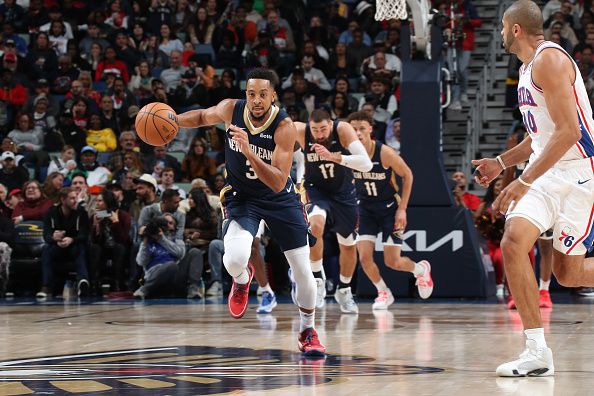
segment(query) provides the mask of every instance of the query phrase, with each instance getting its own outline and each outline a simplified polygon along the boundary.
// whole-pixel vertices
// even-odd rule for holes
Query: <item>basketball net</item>
[[[407,15],[406,0],[376,0],[376,7],[375,20],[379,21],[393,19],[406,19]]]

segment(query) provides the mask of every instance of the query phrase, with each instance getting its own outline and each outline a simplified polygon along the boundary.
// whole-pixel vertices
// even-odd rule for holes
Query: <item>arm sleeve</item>
[[[293,152],[293,157],[296,163],[296,183],[298,184],[302,182],[304,178],[305,170],[305,161],[304,154],[302,150],[298,150]]]
[[[353,154],[349,155],[342,155],[340,164],[347,167],[358,171],[365,172],[372,170],[373,165],[364,147],[360,141],[356,140],[351,143],[348,147],[349,152]]]

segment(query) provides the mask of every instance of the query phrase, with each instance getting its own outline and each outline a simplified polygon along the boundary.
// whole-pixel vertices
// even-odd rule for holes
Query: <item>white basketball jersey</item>
[[[545,41],[539,45],[531,62],[521,67],[518,88],[518,101],[524,124],[531,137],[531,146],[534,153],[531,157],[530,163],[539,157],[555,131],[555,125],[550,116],[542,89],[533,82],[531,74],[532,65],[537,56],[546,48],[555,48],[567,54],[559,45],[549,41]],[[592,116],[592,111],[584,83],[577,65],[572,60],[576,75],[573,91],[576,103],[576,111],[578,116],[582,138],[564,154],[560,161],[576,160],[590,157],[594,157],[594,120]]]

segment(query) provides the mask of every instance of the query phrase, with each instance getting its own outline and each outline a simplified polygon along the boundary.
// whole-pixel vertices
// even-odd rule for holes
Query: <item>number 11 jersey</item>
[[[395,178],[395,174],[391,168],[384,168],[381,162],[381,152],[383,144],[375,140],[371,159],[373,167],[370,171],[366,172],[353,171],[354,179],[357,192],[357,197],[361,204],[371,204],[384,203],[390,205],[399,200],[397,193],[398,189]]]

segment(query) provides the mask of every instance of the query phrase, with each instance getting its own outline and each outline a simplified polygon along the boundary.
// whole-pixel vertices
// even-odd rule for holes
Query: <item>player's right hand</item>
[[[502,169],[500,165],[495,158],[484,158],[479,160],[472,160],[471,163],[477,167],[475,173],[475,182],[485,188],[501,173]]]

